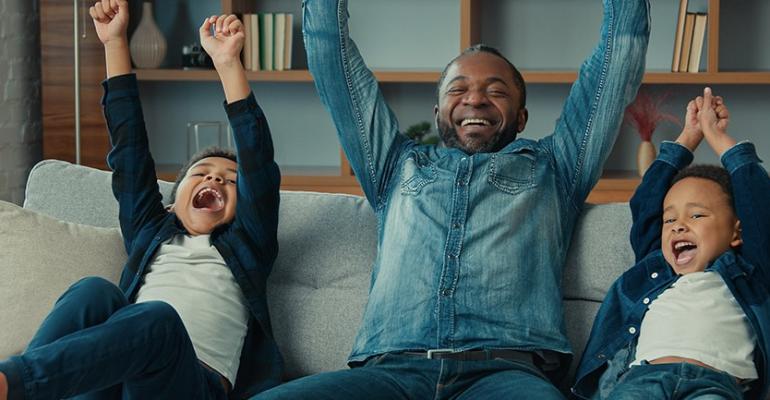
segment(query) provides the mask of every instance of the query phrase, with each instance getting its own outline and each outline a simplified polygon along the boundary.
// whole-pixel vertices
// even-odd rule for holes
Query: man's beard
[[[445,122],[438,115],[436,116],[437,128],[439,135],[446,147],[450,147],[457,148],[469,154],[492,152],[498,151],[516,139],[518,132],[515,126],[506,127],[505,129],[496,131],[491,137],[486,140],[482,140],[471,136],[466,139],[466,144],[461,141],[454,126]]]

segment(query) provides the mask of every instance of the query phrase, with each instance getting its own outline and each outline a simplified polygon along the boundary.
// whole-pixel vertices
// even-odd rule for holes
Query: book
[[[697,13],[695,16],[692,43],[689,59],[687,72],[695,73],[699,72],[703,46],[705,39],[708,15],[704,13]]]
[[[242,20],[243,24],[243,28],[245,39],[242,54],[243,65],[244,69],[248,71],[253,69],[251,61],[252,57],[252,40],[251,25],[250,21],[253,14],[243,14]]]
[[[275,70],[280,71],[284,70],[285,33],[286,25],[286,13],[276,13],[274,16],[274,54],[273,58]]]
[[[293,27],[294,15],[290,13],[286,13],[286,24],[285,43],[284,62],[284,66],[286,70],[290,70],[292,68],[293,38]]]
[[[679,15],[678,13],[677,24],[675,34],[674,46],[671,71],[674,72],[679,72],[680,59],[681,55],[681,50],[684,31],[684,27],[688,4],[688,0],[680,0]]]
[[[259,15],[255,14],[251,14],[250,23],[251,40],[252,44],[251,61],[252,70],[257,71],[261,70],[260,43],[260,20]]]
[[[274,51],[273,47],[274,45],[273,31],[274,13],[262,13],[260,19],[260,35],[261,33],[260,42],[261,44],[260,49],[260,53],[262,70],[266,71],[270,71],[274,70],[274,63],[273,59]]]
[[[688,70],[689,62],[689,58],[691,50],[692,44],[694,25],[695,17],[695,13],[687,13],[686,15],[684,27],[682,45],[680,53],[679,72],[685,72]]]

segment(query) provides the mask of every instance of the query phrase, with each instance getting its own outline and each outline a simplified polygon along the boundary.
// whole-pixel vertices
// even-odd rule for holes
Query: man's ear
[[[524,107],[522,107],[517,113],[517,132],[521,132],[524,130],[528,120],[528,110]]]
[[[741,224],[739,220],[737,220],[734,226],[733,236],[732,237],[731,242],[730,244],[732,248],[736,248],[742,245],[742,239],[741,234],[742,230],[741,228]]]
[[[434,127],[438,133],[439,130],[438,123],[438,117],[439,109],[438,105],[434,105]]]

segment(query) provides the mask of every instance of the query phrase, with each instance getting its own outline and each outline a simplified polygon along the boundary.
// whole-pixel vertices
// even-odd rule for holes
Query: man
[[[322,100],[331,113],[343,147],[366,196],[379,218],[379,241],[368,305],[349,362],[353,369],[309,376],[263,393],[259,398],[391,399],[398,398],[563,398],[551,381],[568,369],[572,353],[564,329],[560,283],[563,265],[574,225],[613,145],[627,104],[634,98],[641,80],[649,34],[649,3],[645,0],[606,0],[600,43],[581,69],[553,134],[539,141],[515,138],[524,129],[528,117],[524,84],[517,70],[495,50],[481,46],[467,50],[448,65],[439,84],[436,124],[446,147],[419,145],[400,134],[398,124],[352,40],[347,35],[347,0],[304,0],[303,18],[308,62]]]

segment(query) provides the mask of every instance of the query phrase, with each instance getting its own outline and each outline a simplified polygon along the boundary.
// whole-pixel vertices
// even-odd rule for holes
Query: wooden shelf
[[[770,71],[744,72],[728,72],[674,73],[673,72],[645,72],[643,83],[654,84],[770,84]],[[187,70],[173,69],[136,69],[137,78],[141,81],[214,81],[218,82],[219,78],[214,70],[191,69]],[[388,83],[437,83],[440,76],[440,71],[376,70],[374,74],[379,82]],[[247,77],[250,81],[265,82],[312,82],[312,77],[308,70],[290,70],[286,71],[247,71]],[[568,84],[574,82],[578,73],[574,71],[522,71],[525,81],[530,84],[539,83]]]
[[[138,80],[143,81],[206,81],[219,82],[218,74],[213,70],[205,69],[134,69]],[[375,76],[379,82],[412,83],[437,83],[440,76],[440,71],[379,70],[374,72]],[[312,75],[306,70],[289,70],[285,71],[248,71],[246,74],[249,81],[264,82],[313,82]]]

